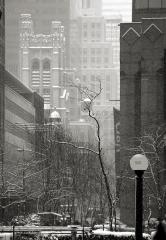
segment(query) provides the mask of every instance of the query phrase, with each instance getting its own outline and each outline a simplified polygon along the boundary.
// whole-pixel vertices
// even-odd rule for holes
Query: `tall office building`
[[[166,46],[165,42],[166,10],[166,1],[143,0],[138,2],[137,0],[133,2],[133,23],[122,23],[120,27],[120,43],[121,49],[120,53],[121,65],[120,63],[121,73],[120,79],[121,87],[121,103],[120,120],[121,128],[120,132],[121,136],[121,160],[122,172],[125,168],[130,175],[134,174],[129,165],[129,160],[134,153],[130,147],[134,145],[135,150],[139,145],[140,137],[144,137],[147,133],[151,136],[157,132],[158,127],[162,127],[166,120],[166,86],[165,82],[166,76]],[[124,179],[125,188],[121,193],[121,220],[129,225],[133,225],[135,218],[135,207],[134,203],[135,195],[134,181],[128,179]],[[156,217],[160,216],[156,212],[158,204],[152,192],[150,191],[148,196],[151,199],[149,205],[152,211],[151,217]],[[161,193],[166,186],[166,180],[164,172],[162,170],[156,173]],[[166,166],[164,154],[160,148],[160,168],[165,169]],[[150,161],[153,159],[153,151],[148,149],[146,153]],[[153,178],[150,178],[150,187],[155,191],[153,188]],[[145,144],[150,144],[146,139]],[[156,175],[155,168],[153,177]],[[149,216],[144,215],[145,219]],[[149,174],[148,179],[152,176]],[[149,204],[147,200],[145,204]],[[143,211],[147,215],[148,212]],[[148,154],[149,150],[151,155]]]
[[[60,21],[52,21],[50,28],[50,34],[35,34],[33,25],[34,21],[32,19],[30,14],[21,14],[20,21],[20,79],[24,85],[30,88],[34,91],[39,93],[44,99],[45,109],[56,110],[60,113],[62,119],[66,119],[68,110],[66,107],[69,95],[68,91],[65,87],[66,85],[64,76],[65,64],[65,37],[64,28]]]
[[[113,47],[116,41],[111,41],[110,37],[106,37],[106,19],[102,15],[102,1],[95,1],[96,5],[93,5],[94,1],[80,1],[80,3],[86,2],[85,3],[89,2],[90,5],[80,5],[83,9],[79,11],[80,15],[76,18],[71,20],[71,38],[70,42],[71,46],[71,53],[70,58],[71,68],[74,68],[76,66],[77,71],[76,73],[81,85],[88,88],[94,94],[98,92],[100,87],[100,81],[101,83],[102,91],[95,101],[93,106],[95,114],[99,120],[101,128],[101,136],[102,146],[104,154],[104,159],[105,163],[111,166],[113,179],[114,177],[114,143],[113,120],[113,106],[119,106],[119,101],[111,101],[114,100],[118,100],[120,92],[119,85],[119,55],[117,56],[116,63],[113,57]],[[87,115],[82,111],[81,113],[83,118],[87,119]],[[119,39],[116,34],[117,39],[119,45]],[[108,33],[113,30],[110,28]],[[113,38],[112,34],[111,38]]]
[[[18,77],[20,72],[19,71],[19,20],[20,14],[28,13],[33,15],[34,23],[34,29],[35,33],[49,34],[51,29],[51,22],[54,21],[61,21],[61,22],[65,29],[66,47],[66,61],[69,65],[68,59],[69,55],[69,42],[70,20],[70,0],[29,0],[31,1],[23,0],[5,0],[6,7],[5,11],[6,31],[6,69],[13,74]]]
[[[127,0],[123,1],[119,0],[102,0],[103,3],[102,12],[105,17],[108,16],[119,16],[125,22],[130,22],[131,20],[132,3],[132,0]]]

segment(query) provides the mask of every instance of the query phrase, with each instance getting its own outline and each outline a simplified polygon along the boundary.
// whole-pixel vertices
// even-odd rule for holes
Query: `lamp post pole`
[[[130,163],[131,169],[135,171],[136,177],[136,181],[135,200],[135,222],[135,239],[138,240],[142,240],[143,238],[143,175],[145,170],[147,170],[148,166],[148,160],[145,156],[145,155],[140,154],[136,154],[131,158]]]
[[[144,171],[138,170],[135,171],[136,177],[136,195],[135,193],[136,199],[136,208],[135,231],[136,240],[142,240],[142,235],[143,229],[142,225],[143,221],[143,175]]]

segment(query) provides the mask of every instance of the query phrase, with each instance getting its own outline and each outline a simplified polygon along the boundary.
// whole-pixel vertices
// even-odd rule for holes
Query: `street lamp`
[[[138,240],[142,240],[142,231],[143,213],[143,175],[145,170],[147,170],[148,166],[148,160],[145,155],[139,154],[135,154],[130,160],[130,165],[131,169],[135,171],[136,177],[136,196],[135,194],[136,202],[136,210],[135,229],[135,239]]]

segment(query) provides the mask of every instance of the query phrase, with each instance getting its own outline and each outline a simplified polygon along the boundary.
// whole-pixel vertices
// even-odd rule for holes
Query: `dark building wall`
[[[3,168],[4,156],[4,106],[5,108],[4,101],[4,77],[5,59],[5,13],[5,1],[3,0],[1,1],[0,2],[0,183],[4,182],[3,181],[3,177],[2,172]],[[0,188],[0,195],[4,190],[3,185],[1,183]],[[1,213],[0,211],[0,214],[3,214],[3,209]]]
[[[4,1],[0,1],[0,144],[3,145],[4,139],[4,76],[5,58],[5,14],[5,8]],[[3,150],[3,147],[2,148]]]
[[[120,68],[121,72],[120,80],[121,86],[121,97],[120,95],[121,103],[121,162],[126,163],[126,167],[129,171],[129,176],[133,175],[130,169],[129,162],[132,155],[131,146],[138,146],[137,143],[136,138],[140,136],[144,136],[145,132],[152,132],[159,126],[165,122],[164,112],[165,110],[165,105],[164,62],[164,50],[166,47],[165,41],[166,35],[166,19],[144,19],[139,23],[121,23],[121,37],[120,41],[121,47],[120,60],[121,58],[121,64]],[[125,186],[129,186],[121,194],[121,217],[122,221],[126,222],[131,226],[134,222],[134,192],[133,183],[128,185],[128,180],[123,180],[126,181]]]
[[[140,21],[141,21],[141,18],[148,18],[155,17],[153,18],[160,17],[166,17],[166,0],[133,0],[133,4],[132,19],[133,22]]]

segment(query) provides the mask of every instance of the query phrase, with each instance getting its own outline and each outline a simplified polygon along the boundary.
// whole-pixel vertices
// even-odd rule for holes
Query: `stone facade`
[[[166,15],[166,0],[133,0],[132,17],[132,21],[136,22],[137,21],[141,21],[141,18],[145,18],[143,17],[149,18],[154,17],[152,18],[158,17],[156,18],[165,17]]]
[[[18,78],[20,74],[19,65],[19,20],[20,14],[25,13],[32,14],[35,23],[34,28],[36,33],[42,33],[46,35],[50,33],[50,25],[52,21],[61,21],[63,26],[65,27],[65,34],[67,51],[66,56],[68,65],[69,64],[68,60],[69,54],[69,43],[70,21],[70,0],[50,0],[46,2],[45,0],[33,0],[29,1],[25,0],[19,1],[21,0],[5,0],[6,10],[6,54],[6,69]],[[75,1],[77,0],[72,0]]]
[[[164,123],[166,119],[166,104],[165,100],[166,98],[165,94],[166,90],[165,81],[165,68],[166,46],[165,42],[166,36],[166,18],[143,18],[140,22],[126,23],[122,23],[120,26],[120,44],[121,48],[120,59],[121,63],[120,67],[121,101],[121,163],[128,171],[131,176],[134,174],[130,171],[129,161],[131,157],[129,151],[127,150],[135,138],[142,136],[147,132],[153,131],[158,126]],[[126,189],[121,194],[121,220],[131,225],[134,223],[134,180],[126,179]]]
[[[65,64],[65,41],[64,28],[60,21],[52,21],[50,35],[39,34],[35,34],[34,31],[33,22],[30,14],[21,14],[20,21],[20,79],[22,83],[34,91],[40,94],[44,99],[45,109],[50,111],[55,109],[60,112],[62,119],[67,118],[67,112],[66,103],[68,100],[68,96],[69,94],[65,87],[66,83],[66,79],[64,78]]]

